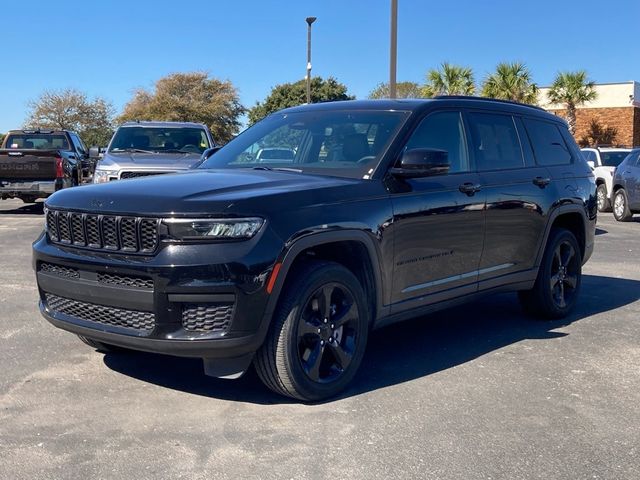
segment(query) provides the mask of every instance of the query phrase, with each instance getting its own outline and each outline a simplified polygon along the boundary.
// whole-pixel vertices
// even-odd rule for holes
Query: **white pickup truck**
[[[597,206],[599,212],[611,212],[610,193],[612,190],[612,182],[615,169],[632,150],[628,148],[599,147],[590,147],[581,149],[586,160],[593,170],[596,178],[597,192]]]

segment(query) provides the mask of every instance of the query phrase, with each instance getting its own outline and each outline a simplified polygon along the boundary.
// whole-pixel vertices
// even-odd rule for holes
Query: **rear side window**
[[[572,156],[559,130],[557,125],[549,122],[525,118],[524,123],[528,133],[533,148],[536,161],[538,165],[559,165],[570,164],[572,161]]]
[[[510,115],[503,115],[479,113],[469,113],[471,133],[477,166],[479,171],[486,171],[519,168],[524,166],[522,150],[515,123]]]
[[[583,150],[581,151],[586,161],[591,161],[595,163],[597,160],[597,158],[595,152],[588,150]]]

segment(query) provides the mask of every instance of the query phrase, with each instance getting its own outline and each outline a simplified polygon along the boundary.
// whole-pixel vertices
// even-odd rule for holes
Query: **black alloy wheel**
[[[557,307],[562,309],[572,302],[575,295],[578,279],[578,273],[579,269],[577,252],[570,241],[564,240],[556,246],[553,257],[551,268],[550,288],[552,297]]]
[[[298,358],[305,373],[314,382],[326,383],[334,381],[345,372],[353,358],[358,332],[358,307],[350,291],[343,285],[336,283],[327,283],[317,290],[310,296],[303,310],[298,322],[297,334],[298,340]]]
[[[550,233],[534,285],[532,289],[518,292],[520,301],[524,309],[537,317],[545,319],[555,319],[562,318],[568,315],[575,305],[581,284],[582,253],[575,236],[572,232],[563,228],[554,228]]]
[[[363,357],[368,335],[370,314],[364,291],[356,276],[342,265],[327,261],[309,261],[289,273],[266,339],[254,358],[254,365],[259,376],[266,386],[277,393],[305,401],[319,401],[336,395],[347,386],[357,372]]]

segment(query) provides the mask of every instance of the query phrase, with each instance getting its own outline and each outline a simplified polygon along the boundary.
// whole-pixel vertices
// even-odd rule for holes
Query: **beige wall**
[[[595,90],[597,95],[596,99],[581,106],[581,108],[595,108],[593,109],[608,108],[640,107],[640,83],[633,81],[632,82],[605,84],[595,84]],[[539,89],[538,104],[542,107],[548,110],[562,110],[564,107],[560,105],[550,103],[547,97],[548,87],[544,87]]]

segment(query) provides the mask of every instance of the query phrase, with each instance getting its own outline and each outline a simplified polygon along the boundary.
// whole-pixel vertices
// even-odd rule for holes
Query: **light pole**
[[[391,0],[391,13],[390,36],[390,61],[389,84],[389,94],[390,98],[396,98],[396,87],[397,81],[396,77],[397,65],[397,18],[398,0]]]
[[[311,34],[312,24],[316,21],[316,17],[306,17],[306,23],[308,24],[307,47],[306,87],[306,98],[307,104],[311,103],[311,71],[312,67],[311,62]]]

